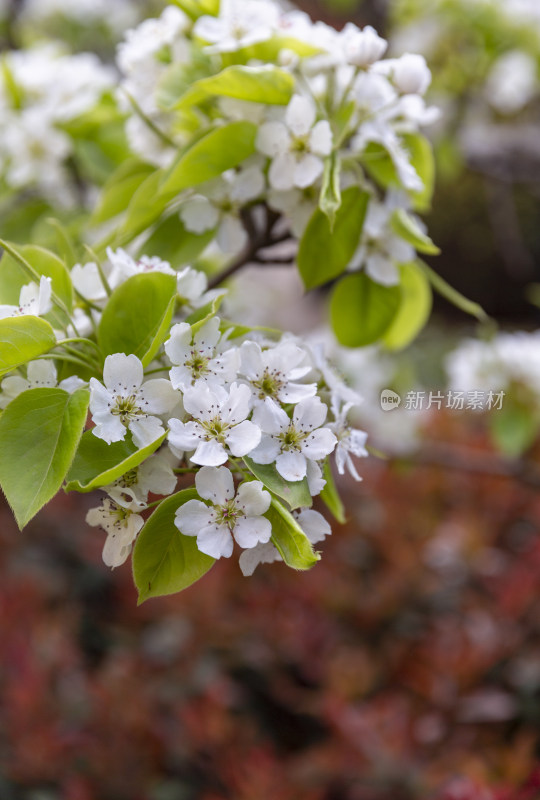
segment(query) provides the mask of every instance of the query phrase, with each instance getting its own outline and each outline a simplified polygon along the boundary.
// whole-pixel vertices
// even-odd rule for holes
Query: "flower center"
[[[208,372],[208,367],[209,359],[205,357],[198,351],[192,350],[190,359],[186,361],[186,365],[196,379]]]
[[[201,422],[202,426],[207,434],[207,440],[214,438],[221,444],[225,444],[225,434],[229,427],[218,415],[215,418],[209,421],[205,421]]]
[[[299,136],[294,138],[291,145],[291,149],[293,153],[303,154],[309,151],[308,140],[308,136]]]
[[[123,487],[128,488],[136,484],[138,479],[138,468],[134,468],[123,475],[122,479],[122,483]]]
[[[300,450],[300,444],[304,438],[303,434],[295,429],[294,425],[291,423],[286,431],[279,434],[278,437],[282,443],[282,449],[286,451]]]
[[[120,417],[122,423],[126,426],[128,425],[130,421],[144,414],[141,408],[136,403],[137,399],[136,395],[122,396],[117,395],[115,398],[115,404],[110,413]]]
[[[243,516],[242,512],[236,505],[234,499],[229,501],[223,506],[215,506],[216,514],[216,523],[219,525],[226,525],[229,529],[232,532],[239,517]]]
[[[261,378],[252,384],[258,389],[258,396],[261,400],[268,396],[271,397],[275,397],[284,384],[283,380],[278,377],[281,373],[277,372],[271,373],[267,370],[265,370]]]

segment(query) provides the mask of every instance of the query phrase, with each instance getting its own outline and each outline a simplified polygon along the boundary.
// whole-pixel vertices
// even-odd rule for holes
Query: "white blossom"
[[[538,93],[540,88],[537,76],[537,67],[536,62],[528,53],[518,50],[513,50],[502,55],[495,63],[488,77],[485,89],[486,96],[492,107],[503,114],[514,114],[522,110]]]
[[[367,68],[380,59],[384,54],[389,43],[378,35],[374,28],[368,25],[361,29],[352,23],[348,23],[340,34],[345,58],[348,63],[360,68]]]
[[[239,559],[239,564],[244,576],[252,576],[258,564],[271,563],[283,560],[279,552],[272,542],[258,544],[242,552]],[[331,534],[331,528],[328,522],[320,513],[310,509],[303,509],[292,513],[312,545],[317,544]]]
[[[415,257],[415,251],[413,247],[393,231],[391,224],[392,215],[396,206],[397,200],[390,195],[386,203],[380,203],[373,198],[370,202],[364,223],[360,245],[353,259],[351,269],[358,269],[363,267],[370,278],[378,283],[387,286],[399,284],[400,278],[398,265],[412,261]]]
[[[146,507],[149,493],[162,496],[168,496],[174,492],[178,480],[173,470],[178,462],[176,456],[165,448],[144,461],[140,465],[129,471],[104,489],[117,505],[132,509],[137,507],[142,509]]]
[[[327,408],[318,397],[312,397],[300,402],[295,406],[292,419],[288,417],[287,413],[268,398],[256,408],[253,414],[253,420],[263,432],[261,443],[250,455],[254,462],[261,464],[269,464],[275,462],[277,470],[284,479],[290,481],[300,481],[307,475],[307,461],[320,461],[334,450],[337,441],[333,432],[328,427],[323,427],[327,414]]]
[[[123,440],[129,429],[137,446],[142,448],[152,443],[164,433],[163,424],[159,416],[171,411],[178,397],[167,379],[155,379],[144,382],[143,364],[136,356],[117,353],[106,358],[104,368],[104,385],[92,377],[90,381],[90,411],[95,424],[93,434],[109,443]]]
[[[234,52],[238,50],[268,40],[272,37],[279,18],[279,9],[277,5],[269,0],[221,0],[219,15],[215,17],[206,15],[199,18],[194,27],[194,34],[211,45],[205,49],[209,52]]]
[[[405,53],[401,57],[394,59],[388,59],[377,63],[377,71],[381,72],[389,77],[400,94],[416,94],[423,95],[427,90],[431,82],[431,73],[423,56],[418,54]]]
[[[105,498],[101,506],[89,510],[86,517],[86,521],[89,525],[103,528],[107,534],[102,556],[105,564],[112,568],[120,566],[126,561],[131,552],[133,543],[144,524],[143,518],[131,509],[117,504],[110,498]]]
[[[214,558],[231,557],[233,550],[234,540],[243,548],[251,548],[258,544],[269,542],[272,530],[270,521],[262,516],[268,509],[271,501],[270,494],[263,489],[263,484],[259,481],[243,482],[235,495],[232,472],[224,467],[202,467],[196,475],[195,480],[198,495],[211,504],[191,499],[176,511],[175,523],[182,534],[197,537],[197,546],[200,551]]]
[[[58,385],[56,368],[52,360],[44,359],[28,362],[26,378],[18,374],[8,376],[1,382],[0,408],[4,408],[16,397],[24,391],[36,388],[54,388]],[[72,393],[87,384],[75,375],[60,382],[59,388]]]
[[[316,109],[312,100],[300,95],[294,95],[287,108],[283,122],[271,121],[264,124],[259,129],[256,145],[258,150],[272,159],[269,174],[270,186],[276,190],[287,191],[294,187],[305,188],[313,184],[322,174],[324,165],[322,157],[330,155],[332,148],[332,133],[328,120],[316,121]]]
[[[296,403],[316,394],[317,384],[297,383],[311,371],[311,365],[307,360],[307,352],[293,342],[283,341],[273,347],[262,349],[260,345],[253,341],[243,342],[240,350],[241,358],[241,365],[240,372],[249,382],[256,405],[269,398],[279,403]]]
[[[144,255],[137,259],[132,258],[125,250],[119,248],[115,251],[109,247],[107,250],[107,256],[112,268],[108,281],[113,289],[130,278],[136,275],[151,272],[159,272],[175,276],[176,278],[176,272],[171,268],[170,264],[156,256],[151,257]]]
[[[0,319],[9,317],[30,315],[35,316],[41,316],[51,311],[52,307],[51,294],[52,296],[51,277],[41,276],[39,286],[34,282],[24,285],[21,289],[19,299],[19,303],[17,306],[5,305],[0,305]]]
[[[96,303],[107,300],[107,294],[98,267],[95,263],[91,262],[84,265],[76,264],[71,271],[71,277],[74,288],[84,299]]]
[[[186,323],[180,323],[173,326],[170,337],[165,344],[165,350],[173,366],[169,374],[173,388],[185,391],[200,380],[210,384],[231,384],[236,378],[240,360],[237,347],[224,350],[226,339],[220,332],[220,321],[218,317],[212,317],[193,334],[191,326]]]
[[[210,387],[203,383],[199,384],[186,390],[183,401],[186,412],[193,418],[186,423],[174,418],[169,420],[169,440],[173,447],[180,451],[195,451],[191,458],[192,463],[209,466],[218,466],[224,464],[229,458],[228,452],[237,457],[242,457],[250,453],[260,442],[261,434],[259,427],[247,419],[250,412],[251,393],[248,386],[233,383],[229,390],[217,385]]]
[[[367,439],[367,433],[353,428],[348,424],[347,419],[348,414],[353,404],[347,403],[338,411],[334,410],[335,421],[329,424],[329,426],[336,436],[337,442],[335,453],[336,466],[339,474],[344,476],[346,468],[354,479],[358,481],[362,480],[355,467],[351,454],[357,457],[367,457],[369,454],[365,447]]]

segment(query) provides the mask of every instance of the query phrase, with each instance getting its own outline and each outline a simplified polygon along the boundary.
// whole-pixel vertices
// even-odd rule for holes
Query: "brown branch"
[[[242,221],[249,238],[247,246],[226,268],[209,280],[208,288],[213,289],[219,286],[231,277],[242,268],[251,263],[260,264],[277,262],[271,259],[266,260],[264,256],[259,256],[259,251],[268,249],[291,238],[289,232],[272,237],[272,231],[279,217],[267,208],[267,222],[263,231],[257,231],[252,216],[247,209],[242,214]],[[286,263],[293,263],[289,258]]]
[[[438,444],[425,446],[416,453],[405,456],[391,456],[390,463],[409,463],[416,466],[435,467],[490,477],[498,477],[515,480],[527,486],[536,490],[540,489],[540,470],[532,462],[521,460],[514,460],[472,450],[456,448],[452,446]]]

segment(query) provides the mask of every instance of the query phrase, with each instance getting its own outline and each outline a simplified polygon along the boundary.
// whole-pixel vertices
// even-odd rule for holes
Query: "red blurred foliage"
[[[6,507],[0,511],[0,799],[12,800],[42,797],[63,800],[479,800],[537,800],[540,796],[539,726],[540,717],[540,496],[506,477],[475,476],[438,467],[394,467],[372,460],[364,466],[364,483],[342,486],[352,520],[325,543],[323,561],[308,574],[296,574],[281,565],[261,566],[252,579],[243,579],[236,561],[220,562],[203,581],[179,596],[152,601],[138,608],[128,566],[111,573],[100,562],[103,534],[84,525],[85,510],[96,498],[60,496],[20,535]],[[485,446],[474,429],[440,417],[437,432],[466,447]]]

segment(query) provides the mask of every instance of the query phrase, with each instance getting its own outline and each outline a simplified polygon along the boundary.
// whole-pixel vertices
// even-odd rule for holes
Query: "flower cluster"
[[[359,182],[369,196],[368,219],[349,270],[366,269],[371,278],[387,286],[400,283],[398,264],[414,259],[415,248],[394,229],[393,218],[398,209],[414,211],[418,197],[429,191],[430,177],[418,149],[418,130],[438,118],[436,109],[426,107],[423,97],[432,77],[423,57],[407,53],[400,58],[383,58],[388,44],[370,26],[361,29],[350,23],[340,32],[321,22],[314,23],[303,11],[285,11],[273,0],[222,0],[218,16],[200,16],[194,23],[176,6],[167,7],[159,19],[149,19],[129,32],[118,48],[118,65],[123,77],[117,94],[128,115],[126,130],[132,150],[144,160],[164,169],[170,167],[178,153],[209,128],[233,122],[253,122],[257,127],[254,152],[220,176],[183,192],[178,199],[180,216],[187,230],[197,233],[214,230],[222,253],[238,253],[246,244],[246,234],[240,220],[243,207],[265,202],[297,238],[301,237],[329,182],[337,193]],[[250,80],[264,81],[265,70],[268,82],[280,80],[289,99],[260,89],[250,93]],[[235,85],[223,87],[228,72],[242,68]],[[217,89],[207,83],[220,77]]]
[[[108,533],[103,559],[112,567],[123,563],[144,523],[141,513],[147,506],[149,493],[165,496],[174,493],[179,473],[193,473],[199,499],[191,499],[178,509],[175,524],[182,534],[196,537],[198,550],[214,558],[231,557],[234,541],[248,552],[240,561],[244,574],[251,574],[257,563],[281,559],[279,549],[271,542],[272,524],[267,515],[277,486],[288,488],[302,484],[308,499],[319,494],[327,483],[322,471],[329,454],[335,453],[337,470],[361,480],[351,456],[366,456],[366,434],[351,427],[347,420],[349,412],[361,399],[334,374],[321,355],[291,336],[270,339],[253,333],[237,335],[235,326],[210,313],[194,324],[185,320],[190,307],[181,304],[162,349],[146,371],[136,354],[117,353],[106,357],[102,380],[92,377],[89,381],[92,434],[108,444],[129,441],[140,451],[147,447],[150,456],[106,487],[107,496],[102,506],[89,512],[87,519],[90,525],[101,525]],[[331,531],[323,516],[306,506],[291,514],[291,524],[299,526],[313,545]],[[97,265],[91,264],[73,269],[78,287],[99,300]],[[2,397],[13,396],[12,381],[22,390],[33,381],[33,367],[25,378],[6,378]],[[172,268],[162,260],[145,258],[141,263],[146,272],[166,272]],[[135,264],[126,253],[110,253],[109,275],[121,263]]]
[[[0,133],[0,172],[8,188],[19,191],[30,187],[54,204],[64,208],[76,197],[77,176],[70,175],[69,159],[73,156],[73,144],[65,126],[93,107],[114,84],[114,72],[101,64],[96,55],[89,53],[65,55],[57,44],[45,43],[26,50],[10,51],[4,55],[0,77],[0,107],[4,121]]]

